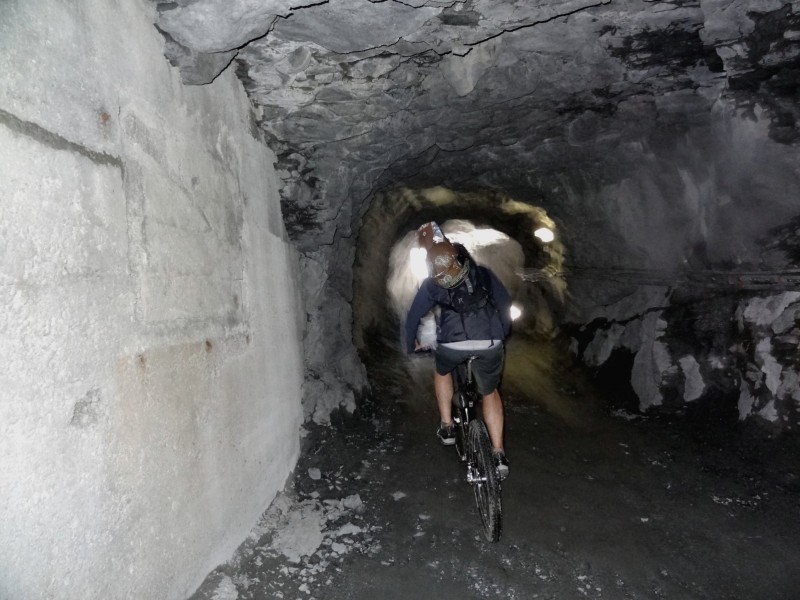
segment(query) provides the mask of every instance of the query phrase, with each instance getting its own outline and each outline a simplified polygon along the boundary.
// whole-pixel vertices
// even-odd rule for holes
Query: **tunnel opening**
[[[562,230],[543,208],[519,202],[495,191],[461,192],[439,188],[403,189],[376,198],[363,219],[355,262],[353,303],[354,335],[373,391],[366,398],[383,397],[374,390],[386,390],[386,381],[412,378],[416,400],[429,409],[434,405],[431,384],[434,364],[419,357],[403,357],[401,332],[406,314],[421,282],[412,265],[411,256],[417,248],[416,229],[431,220],[438,222],[450,241],[464,244],[478,264],[489,267],[506,286],[521,314],[513,323],[511,337],[507,341],[506,364],[500,387],[516,399],[533,398],[549,411],[573,425],[585,426],[587,406],[601,406],[594,394],[586,393],[588,384],[569,347],[570,337],[561,329],[569,298],[563,267],[568,251],[561,239]],[[433,310],[422,322],[417,334],[422,346],[435,346],[437,313]],[[568,401],[563,400],[562,388],[576,389]],[[554,381],[557,373],[572,373],[559,383]],[[393,390],[403,386],[394,383]]]
[[[553,337],[557,336],[558,316],[563,310],[566,283],[559,277],[565,254],[558,227],[543,208],[518,201],[500,192],[489,190],[462,192],[440,187],[419,189],[400,188],[376,195],[362,220],[353,271],[353,297],[354,341],[363,357],[368,344],[367,337],[394,339],[418,283],[411,270],[409,259],[415,231],[423,223],[433,221],[444,224],[447,235],[462,241],[474,252],[479,263],[484,262],[495,268],[519,304],[524,316],[516,323],[516,328],[529,334]],[[534,285],[520,277],[523,272],[539,272],[541,285]],[[540,228],[555,233],[555,238],[544,241],[535,234]]]

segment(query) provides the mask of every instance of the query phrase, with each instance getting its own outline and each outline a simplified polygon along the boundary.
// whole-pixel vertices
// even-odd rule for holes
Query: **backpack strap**
[[[491,306],[497,311],[497,307],[495,303],[494,298],[492,286],[491,277],[488,276],[488,272],[484,271],[483,268],[479,268],[478,276],[480,276],[484,288],[488,291],[487,304],[491,304]]]
[[[488,272],[482,267],[477,267],[476,282],[480,277],[480,282],[487,291],[487,302],[483,309],[487,311],[490,322],[493,315],[498,313],[499,311],[495,303],[493,294],[491,278],[488,276]],[[493,314],[489,314],[487,308],[490,307],[493,309]],[[493,346],[495,341],[493,337],[491,340],[491,346]],[[491,323],[490,325],[490,331],[491,329]]]
[[[470,340],[466,325],[464,314],[462,311],[457,311],[453,311],[458,313],[460,318],[465,338],[468,340]],[[474,287],[472,283],[470,275],[472,271],[470,268],[470,271],[462,284],[467,286],[468,291],[471,295],[474,291]],[[448,295],[450,302],[450,307],[453,308],[454,307],[453,296],[453,290],[448,288]],[[477,278],[477,272],[476,274],[476,280]]]

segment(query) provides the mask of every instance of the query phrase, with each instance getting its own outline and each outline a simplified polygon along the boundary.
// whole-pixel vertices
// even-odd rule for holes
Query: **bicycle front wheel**
[[[481,517],[485,537],[488,541],[497,542],[500,537],[502,522],[501,488],[499,477],[495,468],[492,453],[492,448],[485,424],[480,419],[475,419],[469,425],[469,448],[473,464],[474,474],[472,482],[477,506]]]

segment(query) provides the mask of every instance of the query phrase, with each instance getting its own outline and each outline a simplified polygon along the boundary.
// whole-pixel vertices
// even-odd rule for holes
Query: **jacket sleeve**
[[[430,280],[426,279],[420,287],[406,316],[403,341],[406,353],[413,353],[415,346],[415,341],[418,327],[421,320],[434,306],[434,301],[430,293]]]
[[[511,329],[511,317],[510,310],[512,302],[511,296],[506,288],[500,280],[491,270],[487,269],[490,275],[492,290],[492,296],[496,307],[497,307],[506,338],[510,333]]]

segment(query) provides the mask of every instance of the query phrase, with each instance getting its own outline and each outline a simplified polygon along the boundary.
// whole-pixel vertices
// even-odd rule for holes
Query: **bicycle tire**
[[[480,419],[475,419],[470,423],[469,432],[469,450],[474,463],[475,475],[473,486],[476,502],[481,518],[484,534],[487,540],[491,542],[497,542],[500,537],[502,526],[502,509],[500,480],[494,465],[491,445],[485,424]]]

